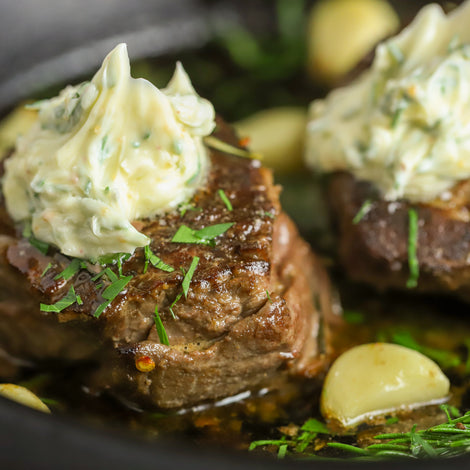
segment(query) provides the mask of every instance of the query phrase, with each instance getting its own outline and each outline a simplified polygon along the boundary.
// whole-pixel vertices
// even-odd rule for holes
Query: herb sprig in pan
[[[417,430],[415,425],[409,432],[390,433],[380,434],[374,437],[378,442],[363,448],[357,446],[336,441],[326,443],[327,448],[336,449],[343,457],[366,460],[377,459],[404,458],[409,459],[443,457],[454,457],[462,455],[470,451],[470,411],[459,417],[454,417],[459,411],[447,405],[441,405],[447,417],[446,423],[436,425],[424,430]],[[335,436],[321,421],[310,419],[299,429],[294,436],[282,435],[280,439],[255,441],[250,444],[249,451],[259,447],[278,447],[277,458],[288,456],[296,458],[324,459],[329,457],[323,457],[315,451],[315,444],[320,435],[329,435],[331,440],[341,436]],[[320,446],[323,450],[326,446]]]

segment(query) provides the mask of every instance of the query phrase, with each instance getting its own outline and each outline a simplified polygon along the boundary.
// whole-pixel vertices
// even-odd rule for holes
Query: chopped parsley
[[[114,281],[103,291],[102,296],[105,300],[104,302],[100,304],[96,311],[94,312],[94,316],[98,318],[101,314],[110,304],[124,289],[132,278],[132,276],[123,276]]]
[[[370,210],[372,205],[372,201],[368,199],[362,204],[362,205],[358,212],[357,213],[354,217],[352,221],[354,225],[358,224],[365,216]]]
[[[77,258],[74,258],[71,262],[61,273],[57,274],[54,278],[54,280],[65,279],[63,280],[68,280],[83,268],[84,262]]]
[[[66,295],[61,299],[54,304],[50,305],[40,303],[40,310],[46,312],[54,312],[58,313],[75,303],[79,305],[83,304],[81,297],[76,295],[73,285]]]
[[[174,268],[170,266],[165,263],[157,256],[153,252],[148,244],[144,249],[145,262],[144,267],[144,273],[146,273],[150,262],[155,268],[168,272],[173,272]]]
[[[176,315],[174,313],[173,308],[175,304],[179,301],[182,296],[182,293],[179,293],[171,304],[169,308],[169,310],[174,320],[175,318],[176,320]]]
[[[419,263],[417,255],[418,233],[418,212],[414,209],[409,209],[408,213],[409,219],[408,247],[408,253],[409,275],[406,285],[407,288],[413,288],[417,287],[418,283],[419,273]]]
[[[267,298],[270,303],[272,303],[272,299],[271,298],[268,290],[266,290],[266,292]]]
[[[49,245],[45,242],[39,240],[32,236],[29,239],[30,244],[38,249],[42,254],[47,255],[48,249],[49,249]]]
[[[52,266],[52,264],[50,261],[43,271],[40,277],[42,278]]]
[[[221,188],[220,190],[219,188],[218,193],[220,197],[224,203],[228,210],[228,211],[232,211],[233,209],[231,202],[225,193]]]
[[[188,270],[185,274],[182,284],[183,292],[186,299],[188,297],[187,296],[192,278],[200,259],[199,257],[195,256],[192,261],[190,266]]]
[[[223,223],[205,227],[205,228],[198,230],[192,229],[185,225],[181,225],[173,237],[171,241],[175,243],[188,243],[209,245],[213,246],[214,244],[213,240],[227,231],[231,227],[235,224],[231,223]]]
[[[163,344],[167,346],[169,346],[169,340],[165,329],[161,319],[158,312],[158,305],[157,307],[156,305],[155,310],[154,320],[156,328],[161,344]]]
[[[132,255],[129,253],[125,253],[121,252],[119,253],[112,253],[100,256],[97,260],[97,264],[98,263],[103,266],[109,264],[117,264],[120,277],[123,276],[122,267],[124,262],[128,260]]]

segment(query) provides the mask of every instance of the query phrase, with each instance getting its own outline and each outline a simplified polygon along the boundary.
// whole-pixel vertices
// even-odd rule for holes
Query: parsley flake
[[[114,281],[103,291],[102,296],[106,301],[99,305],[94,314],[94,316],[98,318],[101,314],[111,303],[124,289],[132,278],[132,276],[125,276],[121,277]]]
[[[74,258],[68,266],[60,273],[54,277],[54,280],[57,280],[62,279],[67,280],[69,279],[77,273],[82,267],[82,263],[80,259]]]
[[[357,213],[354,217],[352,221],[354,225],[358,224],[365,216],[370,210],[372,205],[372,201],[368,199],[362,204],[362,205],[358,212]]]
[[[408,213],[409,219],[408,249],[409,278],[408,279],[406,285],[407,288],[413,288],[417,287],[419,275],[419,263],[417,255],[418,231],[418,212],[414,209],[409,209]]]
[[[232,223],[223,223],[205,227],[205,228],[198,230],[192,229],[184,225],[181,225],[173,237],[171,241],[175,243],[189,243],[200,244],[213,245],[213,240],[227,231],[231,227],[235,224]]]
[[[162,321],[159,315],[158,310],[158,306],[156,306],[155,309],[155,314],[154,319],[155,325],[161,344],[168,346],[170,345],[168,337]]]
[[[183,292],[186,299],[188,297],[187,296],[192,278],[200,259],[199,257],[195,256],[192,261],[190,266],[184,277],[182,284]]]
[[[225,193],[222,189],[219,189],[218,192],[219,195],[222,200],[227,208],[228,211],[232,211],[233,209],[231,202]]]
[[[175,318],[176,320],[176,316],[173,310],[174,305],[179,301],[182,296],[182,293],[179,293],[176,297],[172,303],[169,308],[169,310],[174,320]]]
[[[54,312],[58,313],[75,303],[82,306],[82,299],[76,295],[73,285],[66,295],[61,299],[54,304],[50,305],[40,303],[40,310],[46,312]]]
[[[145,262],[144,267],[144,273],[146,273],[148,268],[149,262],[156,268],[170,273],[174,271],[174,268],[170,266],[165,263],[156,255],[152,251],[149,244],[144,249]]]
[[[52,266],[52,264],[50,261],[43,271],[40,277],[42,278]]]

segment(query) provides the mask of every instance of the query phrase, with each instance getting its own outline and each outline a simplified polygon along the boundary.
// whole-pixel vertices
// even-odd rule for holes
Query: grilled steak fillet
[[[97,319],[93,315],[109,282],[106,276],[94,281],[92,267],[82,269],[69,280],[56,278],[71,261],[59,253],[42,254],[26,240],[6,234],[1,240],[2,266],[0,270],[2,300],[0,304],[0,346],[13,356],[36,361],[52,359],[93,361],[98,366],[88,383],[97,390],[106,390],[139,404],[175,407],[231,395],[246,389],[269,385],[278,375],[299,374],[314,376],[325,366],[327,348],[326,320],[331,316],[328,278],[320,265],[287,216],[281,211],[278,198],[279,188],[273,185],[270,171],[261,167],[258,162],[211,151],[212,166],[206,186],[197,192],[185,213],[175,212],[150,220],[138,221],[138,228],[151,238],[151,250],[176,270],[167,272],[150,265],[145,273],[143,250],[138,250],[123,266],[123,275],[133,276],[126,288]],[[171,239],[182,224],[195,229],[226,222],[235,224],[215,240],[214,246],[202,244],[172,243]],[[83,301],[82,306],[75,303],[59,313],[39,312],[39,301],[50,305],[65,296],[72,285]],[[196,255],[200,259],[191,281],[188,295],[173,303],[182,292],[183,273]],[[153,319],[156,305],[169,338],[170,346],[162,345]],[[156,364],[153,370],[142,372],[136,368],[136,362],[146,355]],[[228,128],[219,123],[221,139],[234,143],[234,137]],[[233,210],[229,212],[218,192],[221,188],[232,202]]]
[[[419,223],[418,231],[417,254],[420,272],[417,289],[424,292],[441,293],[454,293],[465,299],[470,300],[470,217],[469,209],[470,193],[470,181],[465,181],[455,187],[446,201],[437,200],[430,204],[412,204],[406,201],[388,202],[380,198],[370,184],[358,181],[349,173],[336,173],[330,177],[329,198],[339,235],[339,256],[350,277],[357,281],[368,283],[380,289],[395,288],[404,289],[409,276],[408,255],[409,211],[412,207],[417,211]],[[370,208],[357,224],[353,224],[353,219],[367,199],[372,202]]]

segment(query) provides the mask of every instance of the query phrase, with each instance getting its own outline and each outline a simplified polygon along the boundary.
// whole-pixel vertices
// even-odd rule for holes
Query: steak
[[[138,249],[120,268],[114,264],[109,266],[115,275],[130,276],[130,281],[98,318],[93,315],[106,298],[105,290],[112,284],[108,275],[95,276],[103,267],[87,263],[67,280],[60,275],[73,261],[51,248],[44,254],[19,234],[15,236],[13,224],[4,213],[0,244],[1,264],[0,345],[9,356],[41,364],[48,360],[61,361],[65,365],[86,360],[95,366],[83,381],[95,391],[107,391],[139,406],[178,407],[237,394],[242,391],[271,386],[280,379],[293,375],[313,377],[323,372],[328,360],[328,324],[333,318],[328,277],[322,267],[279,204],[279,187],[273,185],[271,172],[254,161],[211,150],[211,169],[207,182],[185,209],[135,223],[136,228],[151,238],[151,251],[175,270],[168,272],[150,264],[146,271],[144,250]],[[182,224],[195,230],[221,223],[233,223],[231,227],[211,243],[177,243],[170,241]],[[58,312],[41,312],[38,304],[54,304],[70,292],[72,286],[81,300]],[[218,137],[236,146],[236,138],[227,126],[218,121]],[[199,260],[190,282],[187,296],[183,295],[182,283],[190,266],[197,256]],[[165,344],[155,318],[156,307],[168,338],[169,346]],[[223,190],[234,208],[230,211],[218,190]]]
[[[369,183],[357,181],[350,173],[336,173],[331,176],[329,184],[328,195],[339,237],[338,250],[340,259],[350,277],[354,280],[370,284],[381,290],[390,289],[405,289],[410,273],[408,260],[409,210],[414,209],[418,216],[417,258],[419,265],[419,277],[416,289],[422,292],[455,294],[464,299],[470,300],[470,181],[461,182],[454,187],[445,201],[439,199],[428,204],[415,204],[402,200],[392,202],[383,200]],[[361,220],[355,224],[353,219],[366,201],[371,201],[370,207]]]

